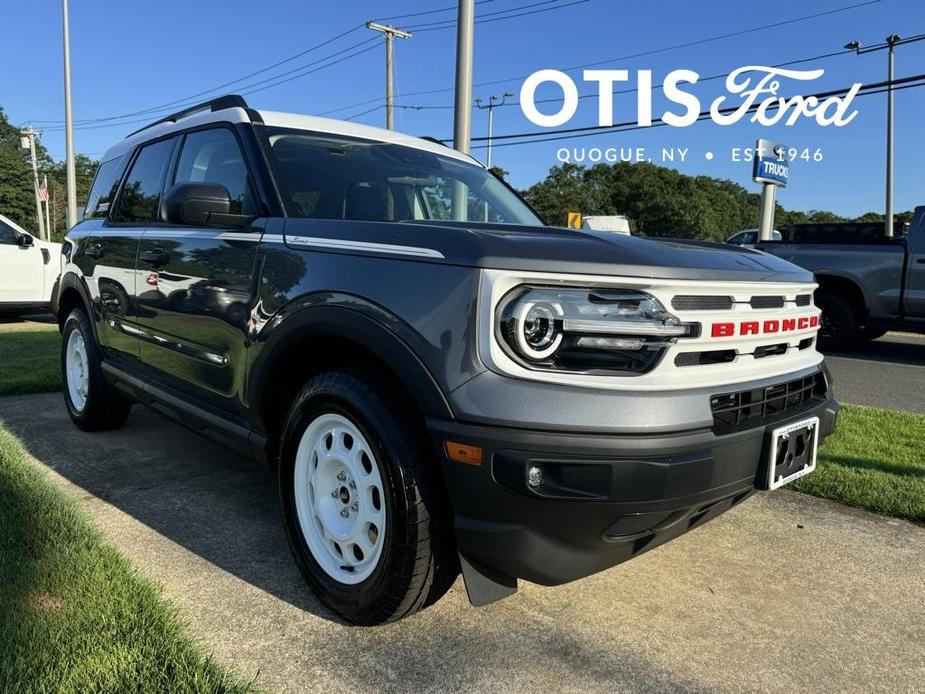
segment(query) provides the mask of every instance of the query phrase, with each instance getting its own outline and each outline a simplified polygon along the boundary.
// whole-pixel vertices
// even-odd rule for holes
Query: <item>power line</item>
[[[118,115],[80,120],[74,123],[84,129],[90,129],[87,126],[103,123],[112,123],[136,116],[153,116],[169,114],[181,106],[188,105],[205,96],[265,73],[335,42],[364,27],[366,24],[358,24],[323,41],[260,69],[208,89],[187,96],[143,109]],[[375,39],[369,39],[348,47],[326,57],[259,81],[236,89],[243,94],[253,93],[284,84],[289,81],[282,78],[293,74],[295,79],[317,71],[305,69],[370,43]],[[60,120],[36,120],[33,122],[49,125],[48,131],[60,130]],[[505,13],[532,6],[524,5],[501,11]],[[480,0],[475,4],[482,4],[496,0]],[[431,10],[416,14],[430,14],[438,11]],[[562,0],[545,0],[544,4]],[[577,0],[572,3],[585,2],[589,0]],[[366,51],[358,51],[351,58]],[[338,60],[331,63],[333,65],[343,61]],[[136,119],[130,123],[141,122]],[[453,23],[444,28],[450,28]]]
[[[501,16],[475,20],[474,24],[482,24],[522,17],[562,9],[576,5],[583,4],[591,0],[573,0],[569,2],[539,9],[535,9],[518,13]],[[455,21],[441,26],[435,26],[428,28],[415,29],[416,33],[421,33],[455,28],[456,24]],[[546,0],[545,2],[535,4],[543,5],[554,0]],[[535,5],[526,5],[522,7],[531,7]]]
[[[517,6],[510,8],[481,14],[476,21],[488,22],[488,18],[515,12],[520,10],[524,10],[563,2],[563,0],[540,0],[540,1]],[[456,23],[456,19],[451,19],[413,25],[409,28],[423,31],[430,28],[445,28],[454,27]],[[546,8],[549,9],[558,9],[556,8]]]
[[[635,121],[627,121],[608,126],[593,126],[526,133],[493,137],[493,148],[500,147],[574,139],[615,132],[624,132],[668,125],[661,119],[657,119],[649,126],[641,126]],[[925,86],[925,73],[892,81],[894,91],[907,88]],[[884,92],[890,88],[889,80],[863,86],[856,96],[864,96]],[[814,98],[821,99],[846,93],[852,88],[848,87],[805,95],[804,98]],[[697,122],[709,119],[712,115],[709,109],[698,114]],[[738,111],[740,107],[735,106],[718,110],[721,115]],[[496,145],[495,140],[531,137],[532,139],[504,142]],[[756,104],[743,111],[748,114],[758,109],[761,104]],[[487,141],[486,137],[473,138],[473,141]],[[487,145],[481,145],[477,147],[486,149]],[[450,141],[444,138],[443,143]]]
[[[787,61],[770,66],[775,68],[784,67],[827,59],[833,57],[852,54],[854,52],[843,48],[842,50]],[[396,104],[395,108],[420,111],[431,110],[447,110],[455,107],[451,105],[438,105]],[[720,73],[703,77],[698,80],[697,84],[727,77],[729,73]],[[535,104],[559,102],[563,100],[561,96],[534,100]],[[634,93],[638,91],[638,87],[612,91],[614,95]],[[381,101],[381,97],[354,104],[354,106],[360,106],[370,104],[377,101]],[[598,96],[595,92],[578,95],[579,99],[593,98]],[[325,115],[341,110],[346,110],[346,106],[320,114]],[[505,102],[504,106],[518,105],[520,101]],[[353,117],[356,117],[370,111],[366,111]],[[374,107],[371,111],[379,107]]]
[[[373,21],[380,22],[385,22],[412,17],[416,17],[424,15],[433,14],[457,10],[457,5],[437,9],[384,17],[378,17]],[[496,1],[497,0],[478,0],[474,3],[476,6]]]
[[[712,42],[756,32],[780,26],[792,24],[876,4],[883,0],[865,0],[855,4],[791,18],[770,24],[761,25],[692,41],[669,45],[643,52],[616,57],[581,65],[575,65],[561,70],[567,72],[645,56]],[[454,89],[450,87],[414,91],[398,95],[402,98],[450,92]],[[474,87],[488,86],[525,79],[530,75],[521,75],[512,77],[476,83]],[[327,111],[324,115],[335,113],[341,110],[347,110],[375,102],[378,99],[369,99]]]
[[[241,95],[247,95],[259,92],[317,72],[358,56],[377,48],[377,37],[372,37],[324,57],[283,73],[243,86],[238,90]],[[146,122],[155,116],[170,113],[172,110],[148,113],[145,119],[113,121],[124,117],[115,117],[100,120],[105,122],[92,122],[77,126],[77,129],[96,129],[106,127],[115,127],[140,122]],[[61,130],[62,126],[51,126],[46,130],[51,131]]]
[[[359,24],[328,39],[258,70],[230,81],[185,97],[147,108],[115,116],[101,117],[75,121],[75,124],[83,125],[116,120],[139,115],[150,115],[156,112],[169,112],[164,110],[177,106],[251,78],[304,56],[336,41],[358,30],[365,25]],[[64,122],[59,120],[37,120],[36,123],[56,124]]]

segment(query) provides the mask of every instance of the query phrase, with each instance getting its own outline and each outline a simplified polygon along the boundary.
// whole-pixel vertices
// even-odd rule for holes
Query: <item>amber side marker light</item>
[[[469,465],[480,466],[483,461],[483,451],[482,447],[456,442],[447,439],[444,444],[446,455],[452,461]]]

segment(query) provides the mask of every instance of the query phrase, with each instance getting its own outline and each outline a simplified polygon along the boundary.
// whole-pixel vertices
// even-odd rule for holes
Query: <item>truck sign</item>
[[[789,163],[786,158],[787,148],[781,144],[762,138],[757,140],[753,168],[753,180],[757,183],[770,184],[785,187],[789,176]]]
[[[753,178],[755,182],[762,183],[770,183],[784,187],[787,183],[789,172],[789,164],[785,161],[773,156],[768,156],[756,157],[754,161]]]

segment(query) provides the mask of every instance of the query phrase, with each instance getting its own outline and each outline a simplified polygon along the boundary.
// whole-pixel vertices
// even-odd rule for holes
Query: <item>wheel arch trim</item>
[[[60,276],[58,287],[52,303],[52,309],[58,320],[59,328],[63,329],[64,322],[67,317],[60,314],[63,297],[71,292],[76,292],[80,299],[83,306],[87,313],[93,332],[94,341],[100,345],[97,322],[93,310],[88,290],[83,279],[73,272],[66,271]]]
[[[275,357],[287,352],[297,344],[308,339],[336,338],[349,341],[375,354],[392,369],[425,415],[453,418],[453,412],[444,393],[433,376],[408,343],[380,320],[353,308],[326,304],[299,308],[290,313],[285,313],[276,320],[250,371],[247,390],[249,407],[256,413],[260,412],[273,377],[277,375],[274,370]]]

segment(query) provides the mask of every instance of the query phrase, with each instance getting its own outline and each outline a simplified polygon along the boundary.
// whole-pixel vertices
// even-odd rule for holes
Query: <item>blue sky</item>
[[[476,26],[474,76],[476,97],[519,91],[525,75],[542,68],[562,68],[606,61],[601,67],[629,69],[633,88],[636,69],[653,70],[656,86],[670,70],[685,68],[709,77],[749,64],[770,65],[836,51],[853,38],[871,46],[893,32],[908,36],[925,32],[925,1],[887,0],[771,29],[632,58],[623,57],[858,4],[864,0],[776,0],[772,3],[716,0],[639,3],[626,0],[593,0],[569,5],[570,0],[491,0],[477,4],[476,18],[523,6],[525,12],[561,5],[565,7]],[[281,0],[258,3],[243,0],[71,1],[74,116],[77,121],[126,114],[183,99],[264,68],[372,19],[409,14],[391,23],[408,26],[455,19],[455,11],[432,12],[453,5],[453,0],[331,3]],[[822,149],[823,162],[795,162],[789,186],[778,199],[793,209],[830,209],[849,216],[883,208],[885,94],[857,98],[858,117],[844,128],[820,127],[810,120],[793,126],[763,127],[746,122],[724,128],[707,121],[683,129],[663,127],[495,149],[493,162],[510,171],[512,184],[523,187],[544,177],[561,146],[644,148],[656,157],[663,147],[688,147],[688,161],[673,165],[684,173],[728,177],[755,190],[748,164],[731,162],[731,148],[751,145],[757,137],[768,137],[798,148]],[[42,140],[56,158],[64,156],[64,137],[57,122],[63,118],[60,2],[54,0],[14,3],[4,10],[6,28],[0,48],[0,102],[15,125],[32,119],[43,132]],[[376,41],[338,55],[342,62],[247,96],[255,107],[320,114],[356,104],[330,115],[383,126],[383,109],[357,115],[376,106],[383,93],[383,47]],[[412,40],[396,42],[396,104],[439,108],[396,110],[397,130],[445,138],[452,134],[455,30],[415,31]],[[925,149],[925,87],[896,92],[896,210],[925,204],[921,157]],[[885,79],[886,54],[881,52],[860,56],[847,54],[797,66],[801,69],[825,68],[825,75],[813,83],[784,83],[781,94],[805,93]],[[326,46],[220,91],[234,91],[347,49],[374,35],[361,27]],[[98,157],[112,143],[142,124],[116,121],[77,129],[76,150]],[[495,135],[540,130],[514,105],[495,110]],[[924,41],[897,48],[896,77],[925,73]],[[614,103],[615,121],[635,119],[636,94],[617,94]],[[596,98],[586,98],[567,127],[592,125],[597,119]],[[692,87],[705,108],[723,89],[722,79]],[[473,112],[473,135],[486,135],[487,113]],[[581,94],[594,91],[572,70]],[[657,92],[654,101],[656,117],[663,102]],[[549,89],[538,92],[540,98],[557,94]],[[123,121],[149,119],[146,113]]]

